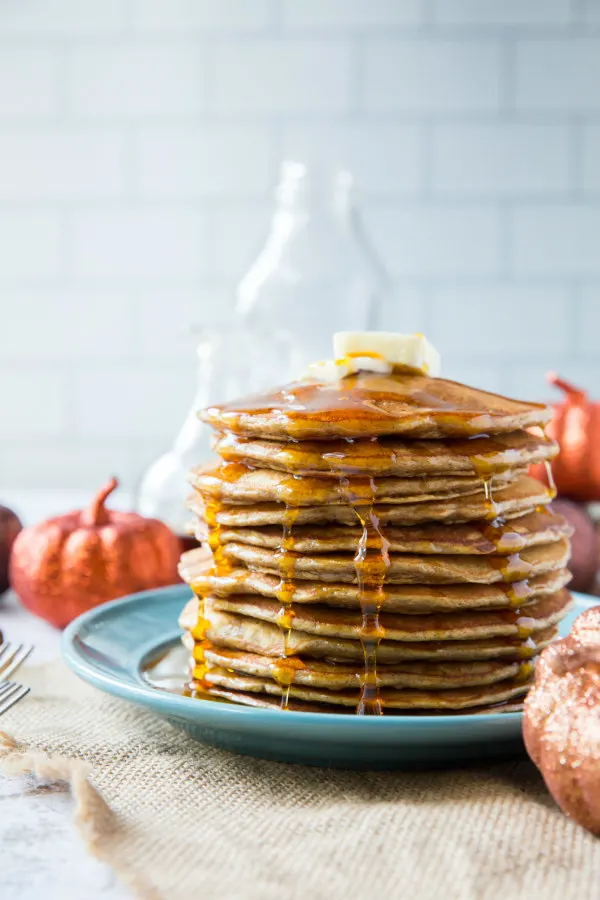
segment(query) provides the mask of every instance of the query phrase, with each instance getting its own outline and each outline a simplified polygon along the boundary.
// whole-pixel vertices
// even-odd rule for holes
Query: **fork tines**
[[[23,664],[33,649],[32,645],[24,644],[17,645],[3,642],[0,646],[0,683],[14,673],[19,666]]]
[[[0,716],[29,693],[29,687],[12,682],[2,682],[0,685]]]

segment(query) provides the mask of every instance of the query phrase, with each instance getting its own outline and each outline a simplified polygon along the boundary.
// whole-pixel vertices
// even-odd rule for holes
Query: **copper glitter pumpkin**
[[[600,835],[600,605],[587,610],[577,618],[569,637],[553,644],[543,652],[537,664],[535,685],[525,700],[523,732],[527,751],[545,779],[548,789],[564,812],[593,833]]]
[[[553,405],[553,417],[546,430],[548,436],[558,441],[561,453],[552,461],[552,474],[559,494],[583,502],[600,502],[600,402],[592,402],[584,391],[570,384],[551,372],[547,377],[549,383],[561,389],[565,395],[564,401]],[[532,475],[547,483],[547,477],[544,464],[532,467]]]
[[[168,527],[157,520],[145,518],[133,512],[122,512],[106,509],[105,501],[118,485],[116,479],[112,479],[97,495],[88,509],[59,516],[25,529],[19,534],[13,546],[10,575],[12,585],[25,607],[58,627],[63,627],[81,613],[104,602],[136,591],[169,585],[178,582],[177,567],[180,550],[178,540]]]

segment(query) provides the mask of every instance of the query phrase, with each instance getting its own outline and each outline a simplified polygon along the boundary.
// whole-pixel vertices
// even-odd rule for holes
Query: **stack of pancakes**
[[[191,476],[197,536],[209,546],[183,555],[180,571],[197,596],[181,615],[187,643],[193,651],[192,690],[244,704],[353,713],[450,712],[514,709],[529,688],[536,654],[556,636],[556,625],[569,609],[569,525],[551,508],[552,491],[526,474],[529,464],[550,460],[558,449],[540,430],[551,414],[545,406],[518,402],[441,379],[401,373],[383,376],[361,371],[331,384],[306,379],[267,395],[208,409],[202,416],[216,431],[214,446],[223,463],[217,467],[196,469]]]

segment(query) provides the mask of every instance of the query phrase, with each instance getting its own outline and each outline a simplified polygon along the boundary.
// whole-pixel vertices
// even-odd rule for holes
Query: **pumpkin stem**
[[[566,393],[570,399],[577,400],[585,400],[587,395],[585,391],[575,386],[561,378],[558,374],[553,371],[548,372],[546,377],[548,382]]]
[[[109,481],[97,494],[87,510],[82,511],[81,518],[82,524],[86,525],[95,526],[107,524],[110,521],[108,512],[105,507],[105,502],[108,497],[118,486],[118,481],[114,476]]]

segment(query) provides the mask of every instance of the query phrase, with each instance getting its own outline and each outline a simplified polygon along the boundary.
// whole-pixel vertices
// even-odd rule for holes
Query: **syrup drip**
[[[497,505],[493,499],[492,476],[487,476],[483,478],[483,483],[485,499],[486,518],[489,520],[493,520],[498,518],[498,509]]]
[[[557,490],[554,478],[553,476],[551,464],[549,460],[543,460],[548,485],[552,500],[557,496]],[[544,439],[548,441],[547,429],[547,425],[540,425],[539,429]]]
[[[553,500],[557,494],[557,490],[555,482],[553,476],[551,464],[549,460],[544,460],[544,465],[550,493]]]
[[[534,663],[530,662],[524,662],[519,665],[519,668],[515,677],[517,681],[525,681],[529,680],[535,669]]]
[[[506,556],[498,557],[490,556],[489,561],[492,566],[501,572],[503,581],[509,583],[525,581],[533,568],[532,564],[523,559],[519,553],[513,553]]]
[[[193,652],[194,667],[193,672],[193,678],[201,690],[206,690],[208,686],[205,679],[207,671],[207,667],[205,659],[205,651],[209,645],[209,643],[206,638],[206,633],[209,623],[204,617],[204,609],[205,597],[199,597],[198,616],[195,627],[190,632],[196,643]]]
[[[493,437],[486,434],[474,435],[468,439],[475,451],[467,447],[464,451],[469,457],[470,464],[475,474],[489,480],[491,485],[491,477],[496,473],[503,472],[520,463],[520,453],[506,444],[501,437]],[[466,446],[461,442],[455,441],[454,446],[458,448]]]
[[[219,498],[212,496],[206,500],[204,515],[208,530],[207,540],[214,560],[213,574],[220,577],[228,575],[232,568],[231,563],[224,553],[221,538],[221,526],[219,522],[219,514],[221,510],[221,502]],[[204,616],[204,603],[211,589],[207,588],[197,592],[199,599],[198,620],[195,627],[191,633],[196,642],[194,654],[195,663],[193,677],[200,690],[208,690],[208,685],[205,679],[208,668],[206,664],[204,652],[210,646],[206,638],[208,623]]]
[[[510,583],[503,583],[500,586],[508,598],[509,604],[512,609],[519,609],[523,604],[523,602],[529,599],[532,594],[528,579],[524,579]]]
[[[205,507],[204,516],[208,529],[208,543],[213,555],[216,576],[222,577],[229,574],[232,568],[231,563],[224,553],[221,541],[221,526],[219,522],[219,517],[222,507],[220,492],[217,491],[205,498]],[[217,486],[222,482],[235,483],[252,468],[240,463],[229,463],[219,467],[218,476],[214,481]]]
[[[530,639],[535,629],[536,621],[532,618],[525,615],[519,615],[520,611],[517,610],[517,616],[515,621],[518,631],[518,637],[524,640]]]
[[[272,667],[273,677],[282,686],[281,709],[288,709],[290,690],[295,678],[295,672],[304,665],[298,658],[290,655],[289,641],[293,623],[294,613],[292,605],[294,594],[294,573],[297,554],[294,549],[294,540],[292,529],[299,512],[298,508],[286,507],[283,524],[283,530],[281,546],[277,554],[279,569],[282,575],[276,594],[282,605],[277,620],[283,636],[283,655]]]
[[[220,501],[214,498],[206,499],[204,515],[208,528],[208,535],[207,539],[214,561],[216,574],[220,576],[228,573],[230,566],[228,561],[224,555],[220,539],[221,527],[218,521],[218,516],[221,506]]]
[[[493,545],[498,553],[508,553],[512,551],[516,552],[524,547],[524,540],[522,536],[511,527],[504,518],[498,517],[489,522],[477,522],[473,523],[478,529],[483,537]]]
[[[379,644],[386,634],[380,623],[379,614],[385,598],[384,587],[387,570],[390,565],[389,552],[389,542],[382,533],[379,520],[374,511],[374,483],[372,479],[368,479],[371,496],[370,504],[358,503],[359,497],[350,498],[362,527],[362,531],[354,561],[362,615],[361,636],[364,658],[364,669],[361,681],[361,693],[357,711],[357,715],[382,715],[383,711],[377,677],[377,653]],[[363,499],[365,495],[364,490],[360,492]]]
[[[518,655],[521,659],[530,660],[538,653],[538,647],[531,637],[522,640],[517,649]]]
[[[519,648],[520,658],[529,658],[535,649],[535,643],[530,639],[535,629],[535,620],[521,613],[520,607],[530,594],[528,576],[531,572],[533,566],[521,557],[519,551],[523,546],[523,537],[512,529],[505,519],[496,515],[497,507],[493,500],[492,487],[492,476],[483,479],[487,516],[492,522],[479,524],[482,535],[491,542],[499,553],[508,554],[504,556],[490,556],[489,561],[502,575],[501,586],[507,597],[511,608],[507,613],[513,623],[517,628],[518,637],[525,642]],[[531,673],[531,664],[522,664],[518,677],[526,680]]]

